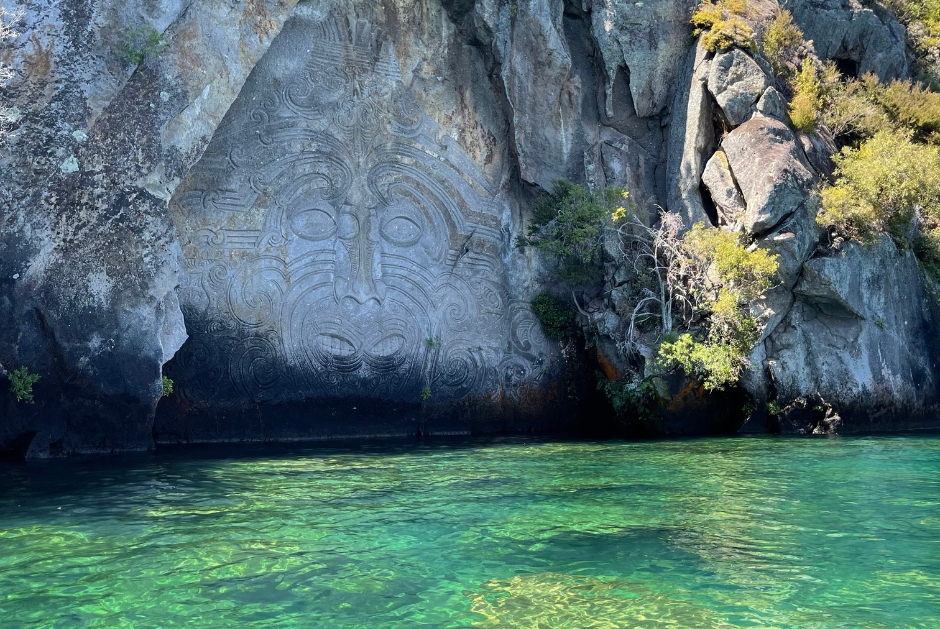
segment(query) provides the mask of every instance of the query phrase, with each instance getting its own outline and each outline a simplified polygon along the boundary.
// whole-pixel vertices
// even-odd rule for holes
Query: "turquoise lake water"
[[[813,439],[743,438],[648,442],[544,442],[519,439],[420,444],[210,449],[0,466],[0,627],[153,627],[414,628],[418,627],[611,628],[940,628],[940,436]]]

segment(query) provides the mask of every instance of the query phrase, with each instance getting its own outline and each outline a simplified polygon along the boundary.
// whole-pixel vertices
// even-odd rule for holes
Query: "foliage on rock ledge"
[[[678,337],[666,337],[659,347],[658,362],[667,368],[677,366],[698,378],[708,390],[720,390],[736,383],[747,362],[747,357],[759,337],[760,325],[750,308],[773,284],[778,265],[776,257],[763,249],[744,247],[737,234],[697,224],[683,239],[686,269],[684,273],[691,298],[692,316],[697,322],[697,333],[687,332]]]
[[[607,188],[590,192],[586,187],[563,181],[556,181],[552,192],[539,198],[533,206],[533,218],[529,226],[527,236],[518,236],[517,247],[532,246],[546,254],[554,266],[558,276],[573,285],[580,286],[598,281],[603,267],[603,251],[602,242],[613,213],[617,211],[628,196],[625,190],[618,188]]]
[[[680,217],[663,212],[657,224],[651,227],[639,219],[636,208],[620,188],[590,192],[583,186],[560,182],[548,200],[535,205],[536,216],[528,238],[519,240],[521,246],[535,246],[557,259],[556,272],[567,280],[572,280],[572,266],[601,259],[603,249],[620,251],[610,262],[626,277],[625,299],[614,307],[625,325],[612,334],[625,358],[636,359],[641,353],[640,346],[651,344],[655,348],[649,364],[662,372],[680,368],[699,379],[710,391],[735,384],[759,335],[760,324],[750,308],[773,284],[777,268],[777,258],[761,248],[747,247],[739,235],[699,224],[684,234]],[[575,313],[554,297],[542,294],[531,304],[547,336],[557,339],[564,336]],[[641,391],[636,387],[606,391],[619,396]]]
[[[692,15],[692,25],[695,29],[691,32],[695,37],[702,36],[702,45],[710,52],[723,52],[736,46],[740,48],[750,48],[754,41],[754,29],[746,22],[750,11],[745,0],[705,0],[698,7]]]
[[[27,367],[22,366],[8,374],[12,392],[17,402],[25,402],[31,404],[34,402],[32,387],[41,377],[37,374],[30,373]]]
[[[902,248],[911,248],[929,268],[937,268],[940,261],[940,147],[913,142],[910,132],[895,130],[882,130],[856,148],[847,147],[836,158],[836,183],[822,191],[822,210],[816,219],[819,223],[844,235],[864,242],[880,234],[889,234]]]
[[[138,65],[149,59],[159,56],[166,47],[163,35],[152,26],[144,24],[130,27],[119,44],[118,49],[120,55],[129,65]]]
[[[753,45],[754,37],[754,30],[748,23],[746,19],[750,12],[746,0],[705,0],[697,8],[693,14],[691,21],[694,28],[693,35],[697,37],[701,36],[702,45],[710,52],[723,52],[735,46],[746,49]]]
[[[575,311],[568,303],[550,294],[544,293],[534,298],[531,303],[532,310],[539,322],[544,334],[552,340],[561,340],[570,334],[575,322]]]

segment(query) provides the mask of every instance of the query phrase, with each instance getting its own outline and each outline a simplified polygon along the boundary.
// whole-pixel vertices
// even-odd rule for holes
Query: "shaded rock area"
[[[0,362],[6,372],[24,365],[39,376],[33,405],[15,401],[0,376],[0,456],[42,456],[143,449],[162,442],[252,440],[576,429],[595,387],[567,348],[544,337],[528,303],[553,283],[538,257],[513,245],[525,228],[531,201],[561,178],[594,187],[623,186],[650,221],[661,207],[682,216],[686,228],[700,222],[738,231],[780,256],[779,285],[760,305],[764,331],[744,384],[764,419],[767,400],[781,399],[792,412],[773,421],[748,421],[747,430],[854,431],[929,424],[936,396],[934,316],[913,257],[889,243],[826,249],[815,221],[818,184],[831,175],[832,140],[824,130],[807,136],[790,131],[784,89],[746,50],[712,54],[690,39],[693,1],[309,0],[106,2],[39,0],[28,4],[11,47],[0,53],[15,75],[0,97],[16,115],[0,150]],[[890,15],[849,0],[802,0],[787,4],[821,57],[836,59],[846,74],[876,73],[884,80],[908,75],[903,30]],[[690,381],[675,382],[665,433],[732,432],[743,418],[736,410],[717,419],[713,409],[743,404],[708,398]],[[620,330],[616,290],[625,290],[615,278],[589,296],[591,313],[608,336]],[[583,356],[616,373],[616,343],[603,337]],[[148,28],[162,43],[135,60],[127,38]],[[175,381],[175,393],[161,402],[163,372]],[[756,3],[760,15],[772,15],[775,2]]]
[[[150,443],[153,411],[161,394],[161,369],[187,338],[177,296],[179,243],[166,206],[177,183],[199,156],[250,71],[279,30],[294,4],[288,0],[273,0],[233,6],[226,2],[194,0],[158,4],[134,2],[97,4],[42,2],[28,4],[18,28],[22,35],[13,43],[11,67],[16,73],[3,98],[18,112],[0,156],[0,361],[9,369],[21,365],[40,375],[34,405],[19,404],[4,394],[0,414],[0,446],[30,432],[29,456],[146,448]],[[161,35],[166,47],[159,57],[134,65],[121,54],[121,35],[147,25]]]
[[[816,179],[795,136],[785,124],[772,118],[757,117],[747,122],[732,131],[721,144],[731,170],[739,186],[746,205],[746,210],[742,220],[744,229],[750,234],[762,235],[798,209],[813,194]]]
[[[864,3],[857,0],[790,0],[785,3],[806,38],[813,42],[816,54],[821,58],[836,60],[844,74],[859,77],[871,72],[883,81],[908,78],[909,70],[905,48],[906,36],[905,29],[894,16],[874,3]]]

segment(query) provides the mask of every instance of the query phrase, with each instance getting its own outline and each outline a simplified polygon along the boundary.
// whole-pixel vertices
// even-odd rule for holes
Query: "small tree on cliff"
[[[721,389],[736,382],[746,364],[746,358],[759,336],[760,323],[752,313],[751,305],[772,287],[777,268],[777,258],[762,249],[745,247],[736,234],[698,224],[681,236],[681,219],[675,215],[663,212],[658,226],[650,227],[625,211],[616,222],[621,241],[622,265],[632,272],[632,302],[627,317],[628,323],[619,344],[624,353],[634,352],[642,331],[652,329],[658,333],[659,343],[654,360],[661,367],[667,370],[678,367],[699,378],[707,389]]]
[[[697,377],[708,389],[721,389],[736,382],[759,335],[760,323],[752,313],[751,304],[772,286],[777,268],[777,258],[762,249],[746,246],[737,234],[699,224],[683,235],[683,223],[677,215],[663,212],[652,227],[638,217],[638,210],[624,190],[617,188],[589,191],[586,187],[559,181],[553,193],[538,200],[527,236],[518,239],[519,246],[532,246],[547,254],[558,277],[571,286],[597,282],[606,265],[618,269],[625,298],[615,305],[623,322],[615,338],[622,353],[632,360],[642,353],[664,370],[680,368]],[[547,334],[564,327],[556,314],[561,309],[556,302],[551,310],[542,296],[532,304]]]

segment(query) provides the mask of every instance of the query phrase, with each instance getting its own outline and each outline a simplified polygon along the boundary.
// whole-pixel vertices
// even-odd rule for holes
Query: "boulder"
[[[626,0],[594,0],[592,8],[592,31],[599,47],[608,79],[606,90],[606,108],[609,118],[615,115],[612,97],[613,84],[620,72],[628,71],[630,88],[637,114],[642,117],[649,117],[658,113],[668,104],[674,82],[678,75],[687,50],[691,27],[689,21],[692,9],[698,3],[694,0],[647,0],[643,3]]]
[[[779,91],[772,87],[768,87],[760,98],[757,104],[757,111],[764,116],[776,119],[786,124],[789,123],[788,106],[786,101]]]
[[[721,224],[734,228],[741,221],[746,210],[746,205],[743,197],[731,173],[727,157],[722,150],[718,150],[712,156],[707,163],[701,180],[708,190],[717,209]]]
[[[759,65],[748,54],[736,48],[728,52],[717,54],[711,62],[708,79],[708,89],[715,98],[726,118],[732,126],[738,126],[750,118],[755,104],[762,96],[770,84],[769,79]]]
[[[747,206],[743,221],[744,228],[750,234],[758,235],[762,234],[796,211],[814,195],[817,181],[794,135],[784,123],[770,118],[756,117],[735,129],[723,140],[721,145],[727,157],[732,173],[740,188]]]
[[[769,291],[762,300],[754,305],[755,313],[763,323],[761,333],[761,342],[772,333],[788,313],[794,301],[792,291],[801,275],[804,263],[813,253],[818,243],[821,230],[815,220],[818,203],[817,198],[811,198],[773,231],[758,240],[758,246],[777,256],[778,265],[776,286]]]
[[[573,135],[580,119],[581,87],[579,79],[572,71],[572,62],[562,22],[563,0],[530,0],[516,4],[516,15],[512,17],[510,35],[504,39],[506,48],[500,55],[504,58],[501,69],[502,80],[512,112],[512,126],[521,178],[550,191],[555,180],[568,178],[564,167],[570,156]]]

